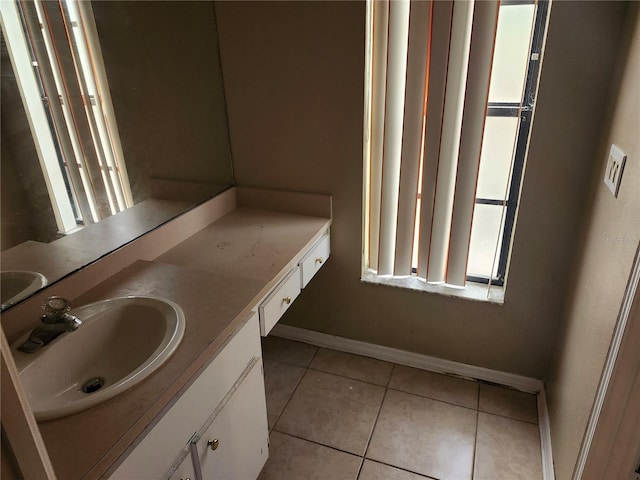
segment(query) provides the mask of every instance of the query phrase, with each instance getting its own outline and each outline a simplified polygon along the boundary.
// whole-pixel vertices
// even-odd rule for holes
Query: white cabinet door
[[[199,431],[255,358],[261,355],[259,328],[257,314],[253,311],[246,321],[233,336],[229,336],[228,342],[201,374],[138,445],[111,476],[111,480],[156,480],[163,477],[171,467],[171,463],[194,434]],[[267,410],[263,392],[262,409]]]
[[[203,480],[247,480],[256,479],[268,457],[268,434],[262,366],[262,362],[258,361],[223,407],[198,442],[197,447]]]
[[[192,458],[189,454],[186,457],[174,473],[174,474],[169,477],[169,480],[197,480],[193,466]]]

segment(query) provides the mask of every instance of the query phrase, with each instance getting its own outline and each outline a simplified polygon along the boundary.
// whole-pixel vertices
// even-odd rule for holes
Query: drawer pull
[[[319,258],[316,258],[316,263],[318,264],[322,264],[324,261],[325,260],[321,257],[317,257]]]
[[[216,450],[219,446],[219,440],[217,439],[212,439],[214,440],[209,440],[207,443],[208,446],[210,446],[211,450]]]
[[[291,303],[291,297],[289,296],[285,297],[284,296],[283,301],[284,303],[289,304]]]

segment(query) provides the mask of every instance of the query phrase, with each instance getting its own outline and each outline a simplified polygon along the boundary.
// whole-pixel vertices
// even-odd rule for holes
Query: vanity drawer
[[[301,282],[301,288],[305,288],[311,279],[324,264],[330,255],[330,237],[327,231],[300,262]]]
[[[256,312],[252,312],[248,320],[233,334],[228,339],[220,352],[193,383],[137,446],[112,475],[111,479],[154,479],[163,478],[178,453],[184,449],[186,443],[201,427],[243,374],[246,368],[256,357],[261,359],[261,346]]]
[[[262,336],[266,336],[275,325],[297,297],[301,291],[300,282],[300,268],[296,266],[261,304],[259,308],[260,326]]]

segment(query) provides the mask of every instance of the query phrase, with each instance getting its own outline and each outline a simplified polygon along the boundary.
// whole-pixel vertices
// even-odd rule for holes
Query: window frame
[[[492,205],[505,207],[504,217],[501,239],[499,239],[500,251],[496,276],[467,275],[467,282],[504,286],[506,280],[508,263],[515,224],[519,197],[523,176],[529,138],[531,131],[532,117],[536,96],[543,43],[549,7],[549,0],[502,0],[501,7],[516,5],[525,5],[536,4],[534,24],[524,88],[521,102],[488,102],[487,117],[520,117],[513,160],[513,167],[508,192],[508,196],[506,200],[476,197],[475,205]]]

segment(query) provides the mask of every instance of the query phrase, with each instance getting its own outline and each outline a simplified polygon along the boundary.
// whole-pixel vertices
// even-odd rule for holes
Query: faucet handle
[[[69,311],[71,307],[69,301],[60,296],[49,296],[44,303],[41,308],[48,314],[56,316],[61,315]]]

